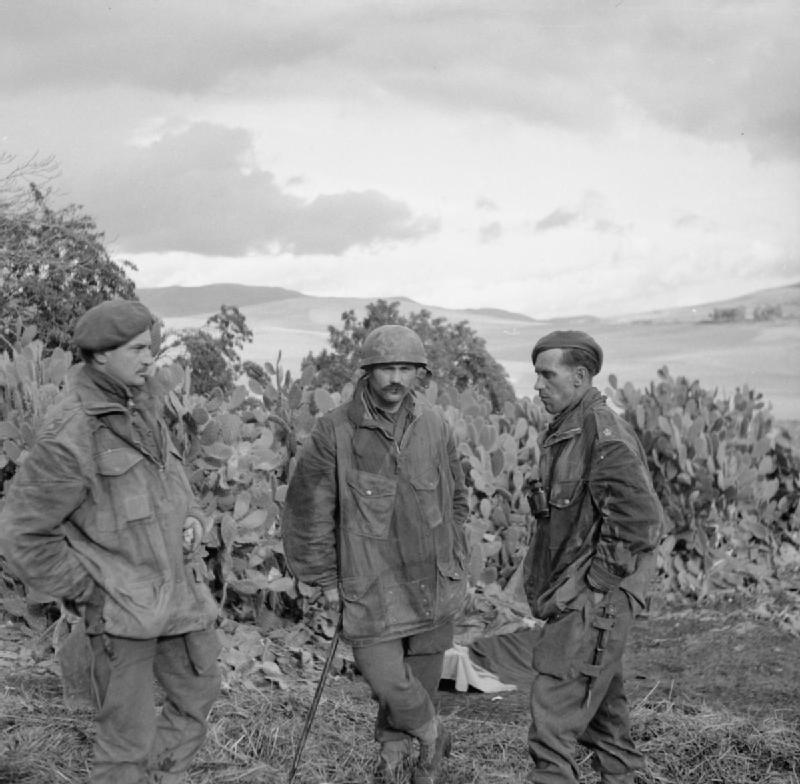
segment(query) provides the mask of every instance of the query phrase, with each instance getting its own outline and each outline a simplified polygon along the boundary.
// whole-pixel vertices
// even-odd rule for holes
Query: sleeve
[[[459,524],[464,524],[468,518],[469,510],[464,474],[452,429],[446,425],[446,435],[447,453],[454,484],[453,501],[454,520]]]
[[[282,535],[285,555],[291,572],[301,581],[324,589],[338,585],[338,567],[336,525],[338,509],[335,438],[332,422],[320,419],[302,449],[294,473],[289,483],[282,519]]]
[[[213,525],[213,520],[205,511],[201,505],[195,493],[190,480],[186,466],[182,458],[178,459],[178,468],[187,496],[188,507],[187,510],[187,517],[193,517],[200,521],[203,528],[203,536],[207,537]]]
[[[597,441],[589,482],[592,498],[601,516],[599,536],[586,581],[594,591],[608,592],[617,587],[622,580],[637,569],[640,554],[651,552],[658,544],[662,529],[663,511],[652,484],[643,455],[624,440]]]
[[[94,582],[77,557],[66,539],[64,523],[81,504],[87,492],[86,484],[77,456],[56,439],[42,439],[36,443],[13,479],[0,515],[0,550],[16,575],[32,588],[58,599],[85,601],[94,589]]]

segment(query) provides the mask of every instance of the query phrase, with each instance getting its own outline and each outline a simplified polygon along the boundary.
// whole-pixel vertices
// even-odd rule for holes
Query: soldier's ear
[[[93,352],[92,361],[101,366],[106,364],[108,359],[108,352],[104,351]]]
[[[574,371],[574,380],[576,386],[582,386],[588,378],[590,378],[588,371],[584,366],[578,365]]]

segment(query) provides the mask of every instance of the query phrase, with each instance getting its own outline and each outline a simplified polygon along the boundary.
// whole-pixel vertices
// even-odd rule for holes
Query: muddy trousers
[[[578,772],[574,759],[578,741],[593,752],[593,767],[599,772],[602,784],[634,784],[634,771],[643,768],[643,758],[634,746],[630,733],[630,718],[623,686],[622,658],[633,615],[628,597],[620,589],[608,595],[603,603],[596,608],[588,601],[586,608],[569,612],[541,628],[541,636],[534,642],[533,663],[535,674],[530,693],[531,723],[528,736],[529,750],[535,766],[528,781],[532,784],[578,784]],[[597,664],[598,639],[604,649]]]
[[[410,740],[414,737],[430,742],[436,735],[437,694],[445,652],[452,645],[453,635],[452,622],[428,631],[407,637],[352,648],[356,666],[370,686],[379,706],[375,727],[375,739],[379,742]]]
[[[91,784],[146,784],[179,781],[205,736],[207,715],[219,692],[220,678],[217,662],[220,646],[215,629],[155,639],[137,640],[101,634],[91,637],[92,657],[92,679],[97,707],[95,740]],[[154,675],[165,694],[161,713],[156,716]]]

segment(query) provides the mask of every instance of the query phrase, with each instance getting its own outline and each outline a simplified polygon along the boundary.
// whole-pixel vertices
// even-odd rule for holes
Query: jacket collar
[[[347,410],[348,417],[356,427],[369,427],[385,429],[382,420],[375,417],[367,400],[368,391],[367,384],[367,378],[363,377],[357,382],[352,399]],[[410,422],[418,418],[421,414],[421,403],[416,392],[411,389],[400,405],[408,408],[408,421]]]
[[[581,398],[569,408],[557,415],[544,434],[542,445],[546,446],[573,437],[581,432],[586,414],[593,407],[605,399],[598,389],[590,387]]]
[[[72,391],[78,398],[86,413],[93,416],[98,416],[110,413],[129,413],[133,407],[142,407],[152,396],[153,388],[150,378],[142,390],[133,391],[96,370],[85,364],[77,365],[70,379],[70,387]]]

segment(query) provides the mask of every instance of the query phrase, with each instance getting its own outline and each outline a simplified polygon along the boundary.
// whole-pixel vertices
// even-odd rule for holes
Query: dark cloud
[[[408,206],[374,190],[320,195],[308,202],[281,189],[272,174],[251,165],[251,138],[246,131],[199,123],[182,132],[171,133],[152,146],[131,150],[111,175],[86,186],[87,204],[124,253],[185,251],[206,255],[242,256],[251,252],[340,255],[352,247],[413,240],[439,230],[437,219],[413,216]]]
[[[561,208],[558,208],[540,220],[535,225],[535,232],[542,232],[571,225],[579,221],[581,217],[579,212],[572,211]]]
[[[458,4],[338,2],[310,4],[230,0],[226,3],[198,3],[194,0],[131,3],[85,0],[78,4],[28,0],[0,5],[0,90],[11,92],[56,85],[133,86],[179,94],[235,91],[238,80],[270,79],[274,89],[289,89],[301,78],[304,89],[324,94],[358,85],[465,112],[490,110],[515,116],[536,124],[551,124],[579,131],[611,130],[623,106],[662,125],[705,139],[743,142],[756,156],[800,156],[800,27],[796,0],[733,0],[723,3],[654,3],[650,0],[585,3],[534,3],[524,0],[495,4],[472,0]]]
[[[325,23],[326,11],[319,11],[310,18],[302,9],[287,15],[275,4],[231,0],[226,4],[202,4],[189,0],[132,3],[85,0],[77,4],[52,3],[47,0],[27,0],[23,3],[4,3],[0,9],[0,63],[9,67],[0,68],[0,87],[12,91],[45,85],[98,86],[129,85],[180,94],[205,92],[221,84],[227,77],[249,71],[264,71],[334,54],[339,45],[334,27]]]

